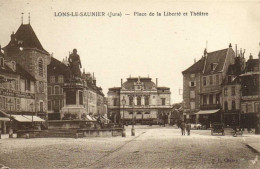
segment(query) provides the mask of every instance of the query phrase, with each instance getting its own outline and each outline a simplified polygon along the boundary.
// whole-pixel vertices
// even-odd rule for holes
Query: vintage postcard
[[[220,1],[134,0],[73,0],[24,0],[0,0],[0,169],[15,168],[43,169],[54,168],[190,168],[260,168],[259,156],[260,148],[260,1]]]

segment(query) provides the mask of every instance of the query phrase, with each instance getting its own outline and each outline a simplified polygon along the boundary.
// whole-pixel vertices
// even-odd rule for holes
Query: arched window
[[[43,77],[43,60],[40,58],[38,62],[39,73],[40,74],[38,75]]]
[[[138,96],[137,99],[137,105],[141,105],[141,96]]]

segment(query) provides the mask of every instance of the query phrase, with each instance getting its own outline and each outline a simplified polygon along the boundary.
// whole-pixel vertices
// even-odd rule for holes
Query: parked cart
[[[212,124],[211,135],[215,134],[213,133],[219,133],[217,134],[222,133],[220,134],[225,135],[224,130],[224,124],[222,123],[218,123],[216,122]]]

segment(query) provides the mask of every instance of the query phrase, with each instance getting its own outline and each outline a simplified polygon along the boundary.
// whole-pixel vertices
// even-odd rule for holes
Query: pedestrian
[[[191,125],[189,121],[188,121],[186,125],[186,128],[188,136],[190,135]]]
[[[181,127],[180,125],[181,129],[182,135],[185,135],[185,122],[183,120],[181,123]]]

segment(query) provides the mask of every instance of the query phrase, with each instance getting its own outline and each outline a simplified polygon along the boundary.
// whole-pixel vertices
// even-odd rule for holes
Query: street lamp
[[[11,99],[8,101],[10,108],[10,114],[9,112],[10,123],[9,136],[9,138],[13,138],[13,126],[12,128],[13,122],[11,120],[11,104],[13,103]]]
[[[133,109],[132,114],[132,123],[131,136],[135,136],[135,132],[134,123],[134,106],[135,104],[133,100],[132,105],[132,111]]]
[[[33,104],[34,106],[33,101],[30,105],[32,113],[32,128],[33,126]]]
[[[124,107],[126,103],[125,97],[124,96],[122,101],[123,109],[123,125],[122,123],[123,126],[122,137],[126,137],[126,134],[124,126]]]

